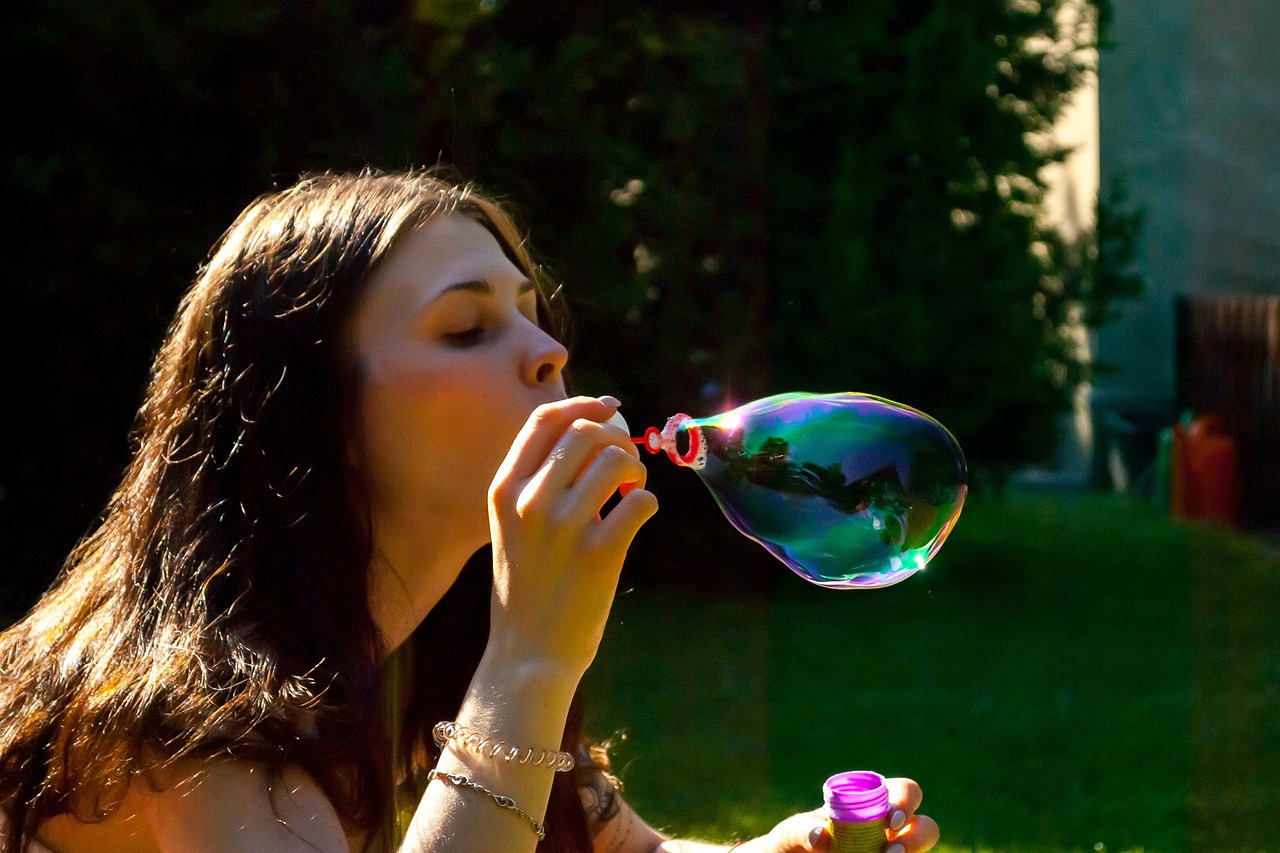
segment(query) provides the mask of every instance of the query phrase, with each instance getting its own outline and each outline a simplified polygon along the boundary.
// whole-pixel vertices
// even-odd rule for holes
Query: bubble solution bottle
[[[832,835],[831,853],[879,853],[886,844],[886,830],[890,808],[885,780],[881,775],[870,771],[848,771],[831,776],[823,785],[823,792]]]

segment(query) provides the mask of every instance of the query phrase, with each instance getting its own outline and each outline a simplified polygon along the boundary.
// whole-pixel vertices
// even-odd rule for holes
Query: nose
[[[527,353],[524,369],[524,379],[530,386],[540,386],[560,381],[562,372],[567,363],[568,351],[562,344],[539,327],[535,327]]]

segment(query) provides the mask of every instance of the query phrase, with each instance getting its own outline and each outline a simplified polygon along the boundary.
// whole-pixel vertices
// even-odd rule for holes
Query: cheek
[[[455,498],[480,501],[522,421],[511,425],[495,423],[494,388],[477,371],[412,369],[395,371],[384,369],[368,373],[362,395],[365,459],[375,499],[385,501],[449,502]]]
[[[475,396],[474,383],[464,381],[467,373],[439,360],[418,356],[412,348],[372,353],[365,363],[363,387],[363,412],[368,433],[413,447],[432,442],[448,441],[459,409]]]

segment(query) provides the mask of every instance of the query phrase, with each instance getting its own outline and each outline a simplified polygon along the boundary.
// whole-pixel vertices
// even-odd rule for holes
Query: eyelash
[[[485,323],[480,322],[470,328],[458,332],[446,333],[443,338],[449,345],[461,348],[479,345],[487,337],[489,329]],[[535,316],[532,321],[540,325],[535,308]]]
[[[486,331],[484,327],[478,325],[460,332],[449,333],[444,336],[446,341],[452,345],[461,347],[470,346],[480,343]]]

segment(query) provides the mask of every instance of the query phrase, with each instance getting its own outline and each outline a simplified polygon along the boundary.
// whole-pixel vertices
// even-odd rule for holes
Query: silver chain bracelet
[[[498,806],[512,811],[529,822],[533,830],[540,841],[545,839],[545,829],[543,824],[537,821],[528,813],[519,807],[512,798],[497,794],[464,775],[446,773],[432,768],[427,775],[429,780],[438,780],[456,787],[471,789],[487,796]]]

